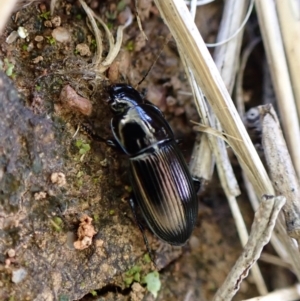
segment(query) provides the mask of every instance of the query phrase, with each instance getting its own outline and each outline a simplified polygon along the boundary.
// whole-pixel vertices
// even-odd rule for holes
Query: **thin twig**
[[[261,296],[245,300],[242,301],[294,301],[299,300],[300,294],[300,284],[297,284],[291,287],[278,290],[275,291],[265,296]]]
[[[264,44],[271,73],[272,80],[276,95],[284,132],[289,150],[294,164],[297,175],[300,176],[300,158],[299,154],[300,144],[300,130],[296,107],[287,64],[277,15],[274,0],[255,0],[257,13]]]
[[[255,214],[254,220],[249,238],[243,252],[236,262],[223,284],[217,292],[212,301],[227,301],[231,300],[238,290],[243,279],[248,275],[249,271],[253,265],[258,259],[263,248],[269,241],[276,222],[277,217],[281,209],[285,202],[285,198],[281,196],[276,197],[270,196],[263,196],[258,210]]]
[[[287,201],[283,209],[288,233],[291,237],[297,240],[299,246],[300,238],[300,206],[299,202],[300,196],[300,186],[287,148],[280,126],[276,113],[271,105],[259,106],[259,108],[262,118],[262,140],[265,156],[271,177],[276,193],[280,195],[284,195],[286,197]]]

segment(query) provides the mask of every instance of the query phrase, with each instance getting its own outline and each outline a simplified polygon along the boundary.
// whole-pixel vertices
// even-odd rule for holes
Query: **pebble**
[[[27,271],[23,268],[21,268],[12,272],[12,282],[16,284],[20,283],[26,276],[27,275]]]
[[[76,47],[76,50],[79,52],[80,56],[91,56],[91,52],[88,45],[84,43],[80,43],[82,44],[78,44]]]
[[[67,42],[71,40],[71,37],[70,32],[66,29],[62,27],[56,27],[52,32],[52,36],[57,42],[61,42],[62,43]]]

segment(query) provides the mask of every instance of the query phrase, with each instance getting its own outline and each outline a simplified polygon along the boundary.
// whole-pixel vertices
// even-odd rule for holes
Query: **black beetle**
[[[183,245],[189,238],[196,223],[198,212],[198,203],[196,190],[200,187],[199,181],[192,179],[185,161],[178,147],[171,128],[161,112],[155,105],[144,99],[138,91],[126,84],[115,84],[108,89],[109,98],[108,102],[114,113],[111,123],[111,129],[114,136],[114,140],[107,140],[108,145],[120,148],[128,157],[130,166],[131,182],[134,195],[129,202],[136,218],[135,205],[139,207],[149,227],[155,235],[164,241],[172,245]],[[142,230],[147,247],[147,241]]]

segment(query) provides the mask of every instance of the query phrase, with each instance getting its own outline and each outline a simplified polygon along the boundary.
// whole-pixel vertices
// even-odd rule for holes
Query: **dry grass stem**
[[[226,133],[241,140],[229,139],[242,167],[247,173],[258,195],[269,194],[273,194],[273,188],[266,172],[260,160],[234,105],[218,71],[196,26],[192,20],[189,12],[183,0],[169,1],[162,1],[154,0],[177,43],[180,49],[184,49],[188,63],[195,76],[196,81],[203,91],[211,105],[214,112],[221,123],[222,127]]]
[[[245,106],[243,94],[243,83],[244,71],[249,57],[255,47],[261,40],[260,38],[256,38],[245,48],[242,54],[241,58],[240,67],[237,75],[236,84],[235,95],[238,111],[241,117],[243,117],[245,113]],[[246,175],[244,171],[242,171],[242,174],[244,182],[248,197],[252,206],[253,210],[256,211],[259,205],[259,201],[255,192],[252,185]],[[284,261],[288,256],[286,248],[282,242],[278,238],[277,234],[274,232],[271,238],[271,243],[277,253]],[[253,121],[253,108],[250,113],[250,110],[247,114],[251,114],[251,121]],[[258,119],[259,119],[259,112],[254,112]],[[259,127],[261,130],[261,125],[259,121]]]
[[[248,234],[245,223],[237,203],[236,196],[240,194],[240,191],[235,177],[231,165],[223,139],[215,139],[210,136],[210,144],[216,157],[218,172],[222,186],[226,194],[242,244],[245,245],[248,239]],[[240,51],[242,35],[241,33],[227,43],[217,47],[214,58],[217,66],[226,85],[230,93],[232,92],[238,64],[238,55]],[[226,39],[236,32],[243,20],[247,6],[245,1],[241,2],[229,0],[225,2],[225,6],[218,36],[217,43]],[[267,294],[268,291],[258,265],[255,263],[251,271],[254,280],[258,290],[262,294]],[[220,134],[222,129],[217,119],[216,118],[212,117],[212,123],[219,131]],[[214,135],[218,136],[212,128],[209,132],[206,128],[205,133],[211,133],[212,130]]]
[[[277,99],[284,131],[291,156],[298,176],[300,176],[300,158],[299,154],[300,144],[300,132],[298,116],[293,93],[283,46],[275,5],[275,0],[256,0],[256,9],[265,48],[270,69],[273,83]]]
[[[0,18],[0,33],[2,33],[5,25],[12,13],[15,6],[18,1],[16,0],[3,0],[1,1]]]
[[[94,34],[96,42],[97,48],[96,53],[94,57],[93,63],[95,66],[99,66],[102,60],[102,55],[103,49],[101,33],[99,29],[95,20],[93,11],[91,10],[83,0],[79,0],[79,1],[86,13],[89,21],[92,27]]]
[[[297,284],[291,287],[277,290],[265,296],[261,296],[245,300],[242,301],[295,301],[299,300],[300,296],[300,284]]]
[[[284,243],[285,241],[282,242],[279,238],[275,231],[272,235],[270,242],[274,248],[276,252],[280,257],[283,261],[285,261],[289,262],[288,259],[290,255],[288,253],[288,249]],[[258,210],[259,204],[259,200],[258,200],[252,185],[246,176],[244,172],[242,174],[245,186],[249,200],[254,211]],[[291,254],[295,255],[296,251],[293,247]],[[283,230],[283,235],[286,235],[285,229],[282,227],[279,228]]]
[[[291,237],[297,240],[299,245],[300,239],[300,206],[299,202],[300,196],[300,186],[285,142],[276,113],[271,105],[259,106],[259,109],[262,120],[262,131],[263,133],[262,137],[263,146],[267,163],[272,181],[274,183],[274,187],[277,194],[285,196],[287,201],[283,209],[288,233]]]
[[[204,180],[203,185],[211,180],[213,174],[214,160],[212,154],[211,148],[210,148],[207,135],[203,135],[201,138],[201,142],[196,141],[194,145],[193,151],[190,162],[189,167],[192,176],[195,178],[199,179]]]
[[[79,0],[87,15],[93,29],[96,41],[97,47],[97,51],[93,63],[94,67],[90,69],[92,69],[98,74],[103,74],[110,66],[117,56],[120,50],[123,39],[123,32],[125,28],[129,26],[132,22],[132,15],[130,11],[128,14],[128,19],[125,24],[118,27],[117,32],[116,43],[105,22],[90,9],[83,0]],[[107,38],[109,42],[109,51],[105,59],[102,61],[102,54],[103,50],[101,33],[99,29],[95,20],[97,20],[103,27],[105,31]]]
[[[278,215],[285,202],[285,198],[281,196],[276,197],[270,196],[263,196],[258,210],[255,214],[254,220],[249,238],[243,252],[236,262],[223,284],[219,289],[213,299],[213,301],[224,301],[231,300],[238,290],[242,281],[248,274],[251,267],[258,259],[264,246],[269,242]]]
[[[214,60],[216,65],[219,70],[223,80],[230,94],[232,94],[234,84],[239,63],[239,55],[241,51],[241,46],[243,34],[243,28],[237,36],[236,36],[228,42],[219,46],[215,48],[214,55]],[[217,39],[217,43],[225,40],[236,32],[245,18],[245,13],[249,5],[249,1],[241,1],[229,0],[225,2],[224,9],[222,19],[219,27],[220,29],[218,33]]]
[[[237,108],[240,115],[243,119],[243,117],[245,113],[245,107],[243,93],[243,82],[244,70],[245,70],[248,59],[253,50],[256,46],[261,40],[260,38],[256,38],[245,48],[242,54],[239,66],[239,71],[238,69],[236,80],[235,97]]]
[[[50,11],[51,15],[53,15],[55,8],[55,7],[57,0],[51,0],[50,5]]]
[[[276,0],[277,12],[279,19],[280,23],[280,27],[283,39],[286,57],[288,62],[291,80],[293,87],[294,95],[298,111],[298,116],[300,116],[300,87],[299,83],[300,73],[300,15],[300,2],[296,0],[288,1]]]
[[[206,126],[201,125],[201,129],[208,134],[212,134],[215,136],[219,136],[219,139],[211,137],[209,137],[210,144],[216,159],[217,167],[222,186],[224,190],[230,206],[239,235],[241,241],[243,246],[245,245],[248,239],[248,234],[245,223],[237,203],[236,196],[240,194],[240,190],[231,165],[225,145],[221,126],[218,120],[212,115],[210,124],[219,130],[218,131]],[[238,55],[240,51],[242,35],[241,33],[227,43],[220,46],[216,49],[215,56],[216,64],[226,85],[228,90],[232,92],[238,64]],[[225,7],[218,37],[217,43],[226,39],[236,32],[243,20],[247,6],[245,1],[241,2],[230,0],[225,2]],[[251,273],[256,284],[258,290],[262,295],[268,293],[268,291],[258,265],[254,264]],[[197,99],[197,103],[204,102],[204,97]],[[207,109],[199,114],[205,116]],[[203,103],[198,106],[204,107]],[[192,85],[196,85],[194,81]]]
[[[260,257],[259,260],[264,262],[272,264],[278,266],[286,268],[292,271],[293,271],[292,265],[289,263],[283,260],[277,256],[263,252]]]
[[[215,161],[214,155],[218,155],[212,153],[213,148],[210,144],[211,137],[207,136],[202,137],[200,143],[195,143],[192,154],[192,159],[190,163],[190,170],[193,177],[204,180],[209,182],[212,178]],[[204,96],[200,88],[196,83],[193,75],[190,71],[186,61],[182,53],[181,57],[185,67],[186,73],[188,76],[192,89],[198,113],[201,118],[202,122],[207,126],[211,126],[211,123],[207,106]]]

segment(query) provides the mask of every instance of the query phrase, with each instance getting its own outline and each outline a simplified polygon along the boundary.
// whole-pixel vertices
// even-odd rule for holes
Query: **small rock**
[[[16,253],[17,252],[13,249],[9,249],[7,252],[8,257],[13,258],[11,257],[15,257]]]
[[[11,262],[10,258],[6,258],[5,261],[5,268],[8,268],[10,266]]]
[[[57,184],[59,186],[64,186],[66,183],[66,179],[64,174],[60,172],[56,172],[51,174],[51,181],[53,184]]]
[[[78,95],[74,89],[70,86],[66,85],[62,90],[60,94],[60,99],[62,104],[66,109],[70,109],[73,111],[77,111],[87,116],[91,115],[92,109],[92,105],[90,101],[89,100]]]
[[[26,276],[27,275],[27,271],[23,268],[21,268],[12,272],[12,282],[16,284],[20,283]]]
[[[45,199],[47,195],[47,193],[42,191],[40,192],[38,192],[34,194],[34,199],[35,201],[39,201]]]
[[[67,42],[71,40],[71,36],[69,31],[66,29],[62,27],[56,27],[52,32],[52,37],[57,41],[62,43]]]
[[[36,44],[36,46],[38,49],[42,49],[43,48],[43,44],[39,42],[39,43]]]
[[[76,51],[78,51],[81,56],[91,56],[91,52],[88,45],[84,43],[80,43],[82,44],[78,44],[76,47]]]
[[[46,20],[45,22],[44,20],[44,26],[48,28],[51,28],[52,26],[52,24],[50,20]]]
[[[60,16],[56,16],[51,19],[51,24],[52,22],[53,27],[59,27],[61,24],[61,20]]]
[[[44,37],[39,35],[35,36],[35,39],[33,39],[37,42],[40,42],[44,40]]]
[[[39,5],[39,8],[42,13],[46,12],[47,10],[47,8],[45,4],[43,3]]]
[[[20,38],[24,39],[28,36],[28,32],[27,29],[23,28],[25,27],[20,26],[17,31]]]
[[[177,99],[172,96],[167,96],[166,98],[166,102],[168,106],[173,106],[177,103]]]
[[[29,52],[33,50],[34,48],[34,44],[35,43],[31,42],[28,44],[27,51],[28,52]]]
[[[43,57],[41,56],[39,56],[35,58],[31,61],[35,64],[36,64],[40,62],[41,61],[43,61]]]
[[[6,42],[7,44],[11,44],[15,41],[16,41],[19,36],[18,32],[16,31],[12,31],[8,37],[6,38]]]
[[[72,4],[66,4],[65,8],[67,16],[68,15],[72,14],[71,13],[72,8]]]

